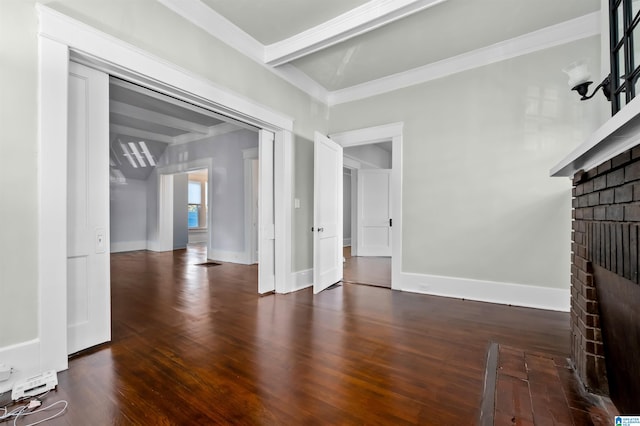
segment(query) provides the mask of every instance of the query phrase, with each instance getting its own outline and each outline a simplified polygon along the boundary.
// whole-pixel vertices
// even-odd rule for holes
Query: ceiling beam
[[[141,139],[146,141],[151,140],[170,144],[174,142],[174,138],[170,136],[165,135],[142,130],[133,128],[126,126],[114,124],[110,124],[110,132],[113,134],[117,134]]]
[[[120,102],[111,100],[110,103],[110,112],[116,114],[127,116],[139,120],[150,123],[161,125],[169,128],[178,129],[186,132],[193,133],[207,134],[208,130],[208,126],[202,125],[189,121],[177,118],[172,116],[141,108]]]
[[[265,47],[265,62],[272,66],[278,66],[344,41],[443,2],[447,0],[372,0],[364,4],[332,19],[298,34]]]
[[[177,145],[178,144],[183,144],[200,140],[232,132],[241,129],[241,128],[232,123],[223,123],[213,126],[209,127],[206,135],[191,133],[177,136],[173,138],[173,143]]]

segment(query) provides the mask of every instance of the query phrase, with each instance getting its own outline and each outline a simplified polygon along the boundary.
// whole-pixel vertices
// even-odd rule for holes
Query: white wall
[[[344,245],[351,245],[351,199],[352,195],[351,190],[351,171],[348,169],[344,169],[343,176],[343,231]]]
[[[189,241],[188,228],[188,212],[187,208],[188,204],[188,174],[184,173],[175,175],[173,179],[174,188],[173,195],[173,249],[179,249],[186,248]]]
[[[599,103],[606,102],[600,95],[589,102],[580,102],[567,86],[567,79],[561,69],[578,58],[589,57],[595,69],[599,68],[599,36],[584,40],[453,75],[420,85],[332,108],[330,120],[331,133],[395,122],[404,122],[403,185],[403,272],[467,279],[469,283],[485,281],[567,289],[569,285],[571,196],[569,179],[549,178],[548,170],[606,120],[599,112]]]
[[[132,179],[127,179],[125,184],[110,184],[110,236],[111,252],[116,252],[146,249],[147,233],[147,181]]]

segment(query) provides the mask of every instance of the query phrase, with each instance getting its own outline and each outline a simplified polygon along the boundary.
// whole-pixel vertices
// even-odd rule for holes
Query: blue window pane
[[[198,213],[197,209],[194,211],[189,211],[188,214],[188,227],[190,228],[199,227]]]

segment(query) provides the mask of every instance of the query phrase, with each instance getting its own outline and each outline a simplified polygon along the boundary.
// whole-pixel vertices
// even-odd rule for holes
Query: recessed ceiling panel
[[[110,124],[119,125],[162,135],[173,137],[188,133],[184,130],[178,129],[171,127],[165,126],[161,124],[149,122],[124,115],[112,113],[110,113]]]
[[[110,99],[119,102],[180,119],[209,127],[223,123],[223,121],[205,114],[201,114],[186,106],[182,107],[175,102],[169,102],[170,97],[166,96],[167,101],[152,97],[136,91],[130,90],[117,84],[110,84]]]
[[[336,17],[367,2],[366,0],[272,0],[268,1],[262,0],[201,0],[206,4],[261,43],[267,45],[285,39]]]
[[[357,37],[294,61],[294,65],[329,90],[337,90],[418,67],[487,46],[600,10],[600,0],[537,0],[533,1],[515,0],[449,0],[440,4]]]

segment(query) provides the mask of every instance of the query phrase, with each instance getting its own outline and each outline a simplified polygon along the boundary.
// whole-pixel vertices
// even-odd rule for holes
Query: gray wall
[[[236,253],[243,253],[245,249],[244,198],[244,162],[242,150],[258,146],[258,134],[249,130],[240,130],[233,132],[185,144],[169,146],[158,163],[159,167],[186,165],[189,160],[212,159],[212,168],[209,172],[209,185],[210,189],[209,206],[209,223],[211,243],[210,248],[216,251]],[[184,186],[185,207],[186,205],[186,180]],[[185,224],[184,228],[186,233],[186,208],[185,213]],[[150,212],[151,216],[156,213]]]
[[[147,181],[132,179],[127,179],[125,184],[110,184],[110,241],[112,250],[119,251],[119,247],[126,247],[127,244],[136,243],[145,244],[141,249],[146,248],[147,232]]]
[[[186,248],[188,241],[188,212],[187,208],[188,204],[188,175],[185,173],[181,174],[177,174],[173,176],[173,183],[174,187],[173,194],[173,248],[176,249]]]
[[[580,102],[567,86],[567,79],[561,70],[569,63],[583,57],[590,58],[594,70],[599,68],[599,36],[579,41],[468,71],[364,100],[335,106],[331,110],[331,133],[395,122],[404,122],[403,183],[403,272],[501,282],[567,289],[569,284],[571,200],[570,179],[550,178],[548,172],[551,167],[578,145],[605,120],[599,107],[607,102],[601,95],[590,102]]]

